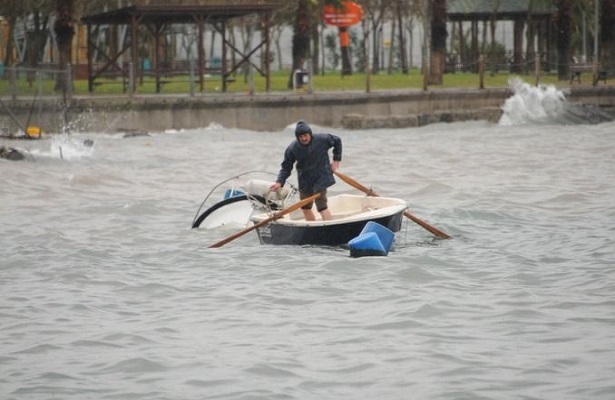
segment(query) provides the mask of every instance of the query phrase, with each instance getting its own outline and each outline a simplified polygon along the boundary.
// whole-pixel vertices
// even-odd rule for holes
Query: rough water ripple
[[[158,133],[137,137],[82,132],[19,145],[31,155],[27,162],[0,161],[3,183],[0,187],[0,398],[5,399],[447,399],[611,399],[615,397],[615,188],[615,124],[561,125],[554,121],[515,121],[498,124],[482,122],[446,124],[399,130],[348,131],[317,127],[340,135],[344,141],[342,171],[382,194],[407,199],[411,212],[455,237],[441,242],[408,220],[388,257],[351,258],[344,248],[261,246],[252,232],[214,251],[206,246],[237,231],[229,227],[193,231],[189,225],[204,195],[219,181],[248,170],[277,172],[284,147],[293,138],[291,127],[282,132],[257,132],[229,129],[215,125],[198,130]],[[340,181],[331,192],[353,192]],[[95,141],[92,148],[81,146],[86,138]]]

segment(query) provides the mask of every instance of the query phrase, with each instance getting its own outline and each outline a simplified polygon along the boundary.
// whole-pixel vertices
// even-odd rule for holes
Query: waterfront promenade
[[[74,96],[68,108],[55,98],[41,99],[36,116],[44,131],[50,133],[62,131],[66,125],[72,130],[110,132],[130,130],[159,131],[170,129],[188,129],[208,126],[213,123],[226,127],[268,131],[280,130],[299,119],[305,119],[317,125],[350,129],[373,128],[392,128],[423,125],[435,122],[449,122],[472,119],[498,120],[504,102],[514,94],[509,88],[480,89],[438,89],[426,90],[410,89],[381,91],[368,93],[360,91],[319,92],[314,94],[303,92],[261,93],[253,95],[209,93],[202,95],[171,95],[99,96]],[[604,85],[600,86],[578,86],[565,88],[566,98],[570,103],[588,104],[606,108],[615,108],[615,87]],[[25,121],[32,110],[32,99],[23,99],[12,101],[5,99],[18,120]],[[3,112],[0,118],[1,127],[14,125],[14,118]]]

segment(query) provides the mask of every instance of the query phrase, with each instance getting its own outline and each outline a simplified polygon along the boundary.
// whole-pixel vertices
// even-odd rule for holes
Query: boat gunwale
[[[372,197],[347,194],[342,194],[331,197],[330,199],[343,196],[364,199],[368,198],[375,199],[379,202],[392,200],[392,204],[379,208],[375,208],[371,210],[361,210],[346,216],[336,218],[336,214],[332,213],[333,219],[325,221],[319,219],[312,221],[307,221],[302,218],[293,220],[290,215],[286,215],[276,220],[271,222],[271,224],[291,226],[294,227],[320,227],[342,225],[344,224],[376,219],[404,212],[408,207],[407,203],[402,199],[389,197]],[[271,216],[269,213],[260,213],[250,217],[251,222],[256,223],[262,221]],[[349,214],[347,213],[339,213],[342,214]]]

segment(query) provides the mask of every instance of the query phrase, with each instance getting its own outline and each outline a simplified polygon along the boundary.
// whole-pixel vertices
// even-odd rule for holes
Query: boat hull
[[[315,245],[336,246],[345,245],[352,239],[358,236],[369,221],[375,222],[386,227],[395,233],[401,229],[403,210],[394,214],[382,217],[357,221],[340,223],[327,225],[309,226],[297,226],[273,223],[256,229],[260,242],[264,244],[285,245]]]

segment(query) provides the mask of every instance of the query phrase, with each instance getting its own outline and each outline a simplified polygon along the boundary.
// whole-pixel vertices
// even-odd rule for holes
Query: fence
[[[144,66],[136,70],[129,61],[118,70],[100,72],[92,81],[85,80],[82,65],[62,70],[53,65],[41,65],[36,69],[14,66],[0,69],[0,97],[25,100],[35,96],[40,99],[55,97],[60,102],[70,104],[74,95],[102,95],[123,96],[157,94],[163,92],[177,94],[220,94],[228,88],[231,93],[253,94],[257,91],[268,91],[305,93],[306,89],[298,90],[297,84],[292,88],[288,87],[288,75],[284,71],[272,74],[269,89],[265,84],[265,78],[252,73],[251,68],[246,76],[226,76],[217,69],[209,67],[201,78],[193,62],[180,61],[168,66],[162,65],[155,71]],[[504,54],[497,58],[487,54],[474,60],[472,57],[451,53],[446,55],[443,82],[449,87],[478,88],[507,86],[505,76],[521,74],[527,79],[537,82],[556,82],[559,65],[542,54],[515,60],[511,54]],[[365,84],[358,79],[347,77],[337,79],[340,75],[336,71],[310,75],[308,93],[317,93],[323,91],[356,90],[376,91],[391,89],[408,89],[432,86],[436,89],[440,84],[426,82],[428,71],[414,67],[410,72],[392,79],[386,78],[392,73],[367,73],[359,71],[355,75],[365,75]],[[598,79],[588,79],[588,75],[596,75],[590,67],[580,70],[572,64],[566,64],[572,75],[566,75],[566,80],[574,75],[576,84],[581,82],[580,75],[584,73],[584,82],[596,85],[598,80],[606,82],[611,71],[602,69],[603,65],[598,64]],[[199,82],[203,82],[203,87],[199,88]],[[235,81],[232,86],[225,85]]]
[[[47,115],[54,115],[58,120],[52,126],[66,126],[68,106],[72,99],[72,71],[69,65],[68,70],[60,70],[48,65],[42,65],[35,69],[18,66],[13,66],[5,68],[0,68],[0,98],[9,98],[13,100],[8,104],[2,102],[3,107],[0,113],[3,117],[0,135],[5,136],[11,136],[20,131],[24,132],[34,130],[41,126],[49,127],[49,121],[43,121]]]
[[[10,96],[13,101],[19,97],[26,96],[26,97],[35,96],[41,98],[48,96],[57,96],[70,103],[72,95],[72,70],[69,64],[66,70],[61,70],[49,65],[41,65],[37,69],[18,66],[12,66],[4,68],[0,68],[0,96]]]

